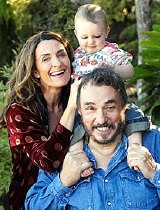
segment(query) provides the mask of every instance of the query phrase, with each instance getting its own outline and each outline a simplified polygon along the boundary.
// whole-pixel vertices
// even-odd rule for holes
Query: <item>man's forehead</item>
[[[94,101],[105,100],[103,101],[114,99],[112,98],[117,98],[118,94],[119,95],[117,90],[112,86],[108,86],[104,85],[100,86],[93,85],[89,83],[90,84],[88,84],[83,87],[82,86],[81,93],[81,102],[93,100]]]

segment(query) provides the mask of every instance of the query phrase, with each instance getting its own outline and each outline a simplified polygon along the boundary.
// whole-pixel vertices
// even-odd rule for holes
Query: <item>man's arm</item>
[[[78,182],[80,178],[81,174],[82,171],[89,167],[91,167],[91,164],[88,159],[84,151],[80,149],[79,150],[75,150],[67,153],[66,157],[65,157],[62,169],[60,173],[60,175],[58,172],[52,173],[45,172],[42,170],[39,171],[39,174],[37,182],[30,189],[27,194],[25,202],[25,206],[26,210],[40,210],[38,209],[44,210],[42,209],[49,210],[57,210],[65,209],[65,207],[68,203],[69,198],[72,193],[74,189],[74,188],[71,187]]]
[[[68,199],[68,195],[71,194],[72,190],[73,189],[67,188],[61,183],[61,182],[59,178],[59,173],[55,172],[56,173],[49,173],[42,170],[40,170],[37,182],[31,187],[27,194],[25,202],[25,209],[28,210],[40,210],[38,209],[45,210],[58,210],[65,209],[65,207],[67,204]]]

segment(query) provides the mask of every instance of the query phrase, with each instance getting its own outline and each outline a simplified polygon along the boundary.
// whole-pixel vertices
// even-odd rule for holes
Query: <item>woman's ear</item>
[[[36,70],[34,72],[34,77],[36,78],[40,78],[39,72]]]

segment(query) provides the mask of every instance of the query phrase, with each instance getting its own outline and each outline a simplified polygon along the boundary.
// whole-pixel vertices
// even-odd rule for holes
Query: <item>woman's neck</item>
[[[49,112],[56,112],[56,109],[57,111],[60,105],[61,91],[63,90],[60,88],[46,88],[48,89],[43,90],[45,89],[42,90],[43,92],[44,97],[47,104],[48,113]]]

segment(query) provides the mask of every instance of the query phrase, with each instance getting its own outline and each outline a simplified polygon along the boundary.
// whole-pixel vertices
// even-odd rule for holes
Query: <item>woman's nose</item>
[[[57,67],[55,66],[60,66],[61,64],[61,63],[60,59],[56,57],[57,58],[53,58],[52,61],[52,66]]]

